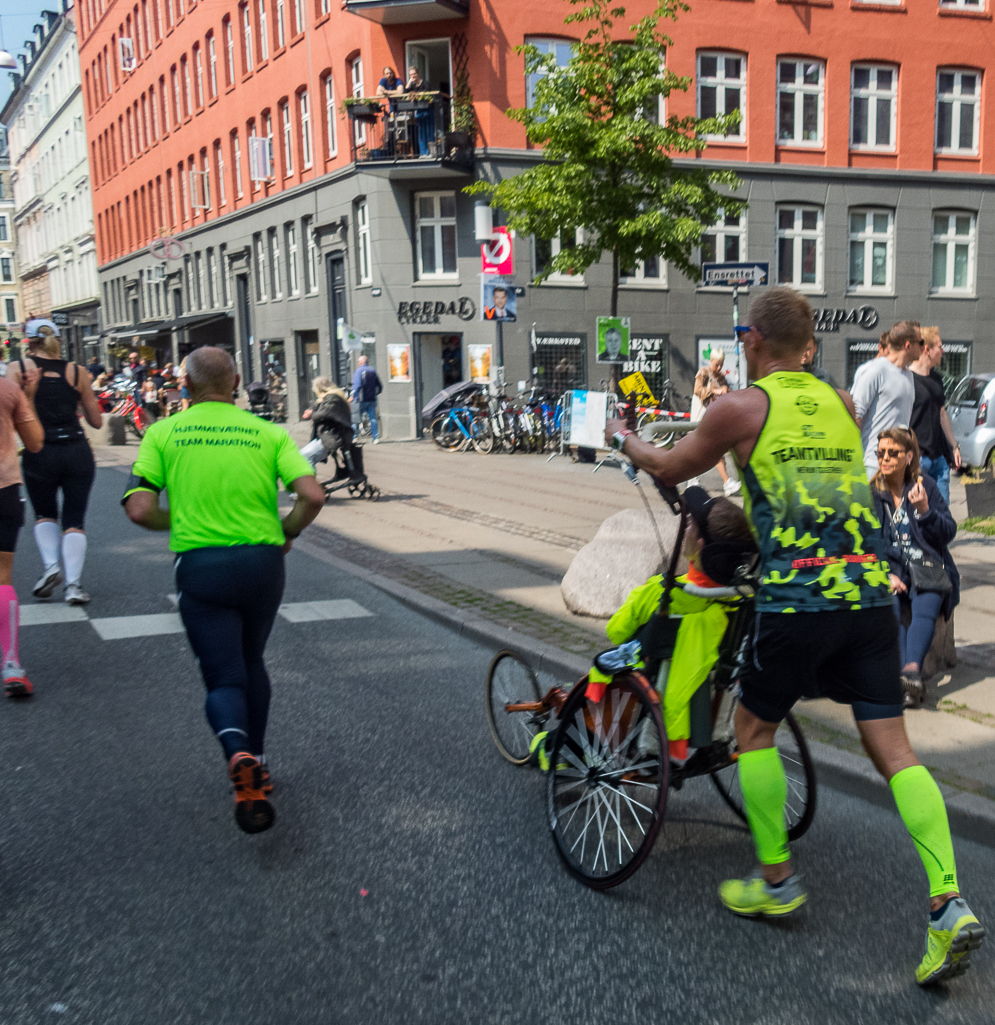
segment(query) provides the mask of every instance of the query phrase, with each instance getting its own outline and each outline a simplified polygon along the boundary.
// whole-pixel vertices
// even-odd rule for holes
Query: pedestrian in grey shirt
[[[910,422],[915,395],[914,376],[909,368],[922,354],[922,341],[919,322],[902,321],[895,324],[888,333],[886,350],[883,354],[864,366],[855,378],[851,392],[860,429],[864,454],[864,463],[870,477],[878,468],[876,452],[878,435],[881,431],[894,427],[907,427]]]

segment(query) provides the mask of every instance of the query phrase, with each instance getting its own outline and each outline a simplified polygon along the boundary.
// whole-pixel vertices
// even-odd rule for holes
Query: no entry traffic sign
[[[513,275],[513,248],[508,227],[499,227],[492,230],[494,235],[490,242],[483,243],[481,247],[482,265],[482,274]]]

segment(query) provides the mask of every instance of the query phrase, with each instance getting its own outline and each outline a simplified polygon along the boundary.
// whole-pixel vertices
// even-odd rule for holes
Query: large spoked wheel
[[[489,420],[481,417],[473,420],[470,427],[472,444],[477,453],[488,454],[494,449],[494,437]]]
[[[585,682],[575,686],[563,708],[551,750],[547,792],[549,824],[559,853],[571,875],[592,889],[603,890],[617,885],[632,875],[649,855],[663,821],[667,799],[669,762],[668,747],[657,696],[645,679],[637,674],[624,674],[607,686],[600,701],[589,700]]]
[[[156,419],[149,411],[142,407],[137,407],[134,412],[132,417],[130,423],[134,432],[139,439],[143,439],[147,430]]]
[[[806,741],[799,725],[793,716],[789,714],[779,728],[775,738],[781,757],[787,782],[787,798],[785,808],[785,817],[789,841],[795,841],[805,834],[813,820],[816,807],[817,784],[814,767]],[[740,786],[738,761],[712,774],[711,778],[720,794],[732,811],[743,821],[747,821],[742,791]]]
[[[491,662],[487,675],[486,694],[488,724],[496,746],[504,758],[516,765],[524,764],[529,760],[531,740],[542,729],[551,712],[546,712],[539,716],[535,710],[508,711],[509,706],[520,704],[537,704],[541,701],[540,687],[536,674],[520,655],[513,651],[505,650],[498,653]]]
[[[436,445],[445,451],[452,452],[457,452],[462,450],[468,440],[460,429],[455,418],[446,414],[437,418],[433,422],[430,429],[432,438]]]

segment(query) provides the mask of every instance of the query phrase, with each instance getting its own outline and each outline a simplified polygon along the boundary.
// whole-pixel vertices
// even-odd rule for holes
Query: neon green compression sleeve
[[[895,773],[889,783],[900,814],[921,858],[929,880],[931,897],[958,891],[955,861],[947,814],[941,792],[925,766],[915,765]]]
[[[759,861],[763,864],[780,864],[790,859],[784,813],[787,791],[787,785],[783,765],[778,750],[773,747],[741,753],[738,760],[740,784],[744,799],[747,817],[754,840]]]

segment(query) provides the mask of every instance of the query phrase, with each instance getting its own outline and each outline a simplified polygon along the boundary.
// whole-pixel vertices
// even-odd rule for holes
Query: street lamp
[[[19,65],[15,56],[4,48],[2,28],[2,19],[0,19],[0,68],[7,69],[17,70]]]

